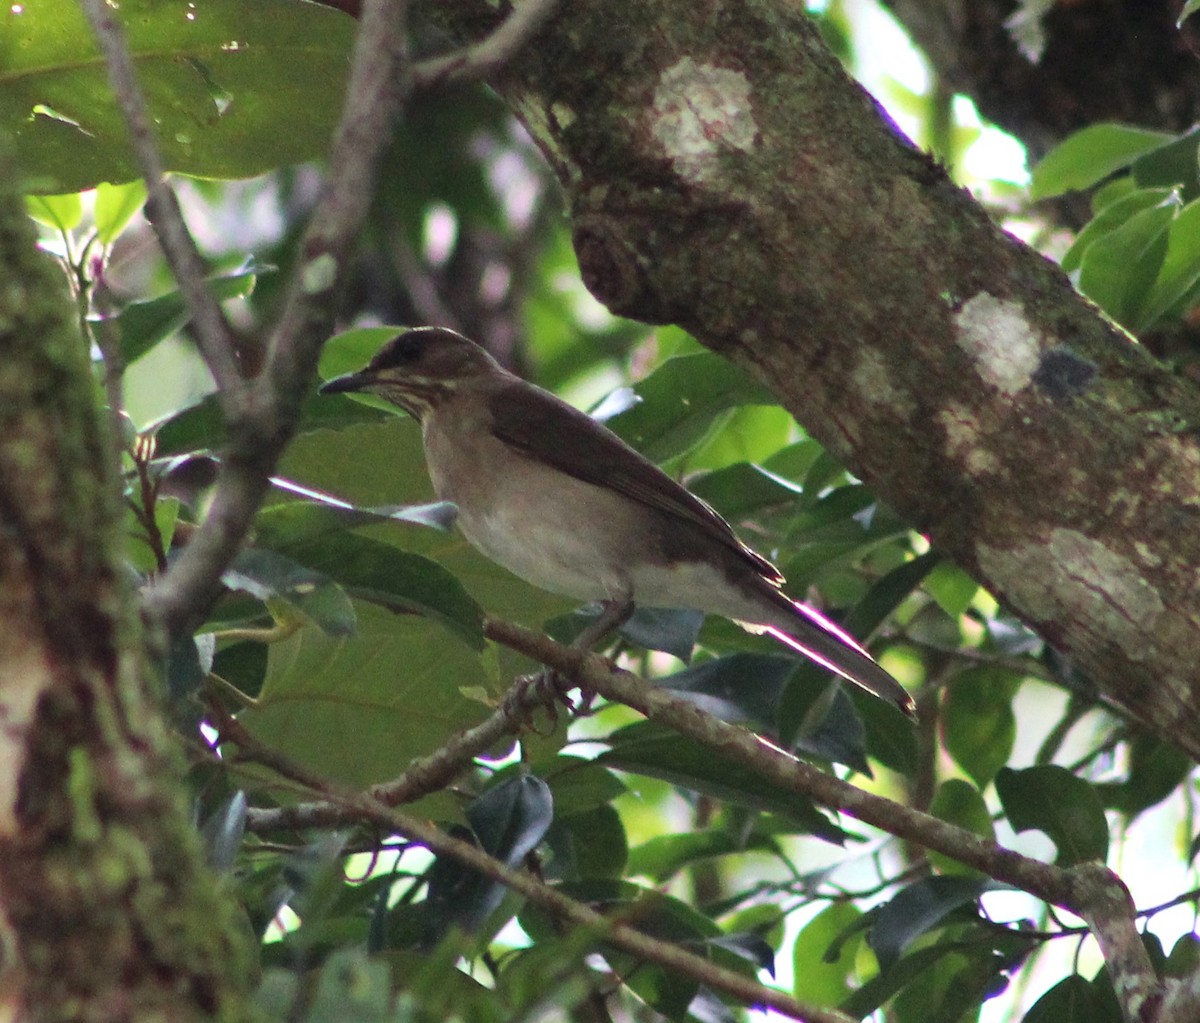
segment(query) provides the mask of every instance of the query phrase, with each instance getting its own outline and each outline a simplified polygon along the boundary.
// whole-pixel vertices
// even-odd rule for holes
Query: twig
[[[385,805],[392,807],[412,802],[444,787],[471,765],[474,758],[493,746],[501,737],[518,732],[523,712],[533,709],[542,700],[533,687],[516,689],[516,699],[497,710],[481,723],[457,734],[428,756],[414,760],[403,774],[392,781],[373,787],[371,795]],[[246,826],[248,831],[260,833],[281,829],[332,828],[358,823],[358,818],[347,812],[343,804],[327,801],[314,801],[276,808],[248,810]]]
[[[147,186],[146,214],[187,304],[198,348],[213,377],[227,413],[237,406],[244,384],[239,369],[233,335],[221,309],[206,287],[207,268],[184,221],[175,193],[166,181],[164,168],[145,103],[114,7],[102,0],[81,0],[82,7],[103,54],[115,97],[123,113],[133,148]]]
[[[490,35],[479,41],[449,54],[420,61],[414,66],[413,77],[415,88],[425,88],[446,82],[486,77],[496,72],[531,38],[550,16],[557,4],[557,0],[523,0],[514,4],[511,13]]]
[[[1135,909],[1125,885],[1105,864],[1087,862],[1068,869],[1034,860],[960,827],[863,790],[796,759],[745,730],[721,721],[665,690],[652,687],[639,677],[612,668],[603,658],[563,646],[524,627],[492,619],[485,622],[485,635],[566,675],[593,692],[633,708],[732,761],[755,771],[760,777],[799,791],[821,804],[950,857],[1084,918],[1100,945],[1128,1020],[1146,1020],[1163,994],[1137,929]]]
[[[580,902],[566,896],[526,872],[513,870],[472,844],[450,836],[431,823],[387,807],[371,794],[342,791],[315,776],[307,769],[259,743],[234,719],[226,717],[221,723],[222,737],[237,744],[248,757],[322,793],[327,803],[338,804],[350,819],[375,825],[425,847],[438,856],[450,857],[501,884],[563,921],[592,932],[598,942],[610,944],[641,959],[679,973],[733,997],[748,1006],[767,1006],[789,1017],[807,1023],[852,1023],[851,1018],[837,1011],[806,1005],[745,975],[717,965],[674,944],[648,936],[628,924],[607,918]]]
[[[767,1006],[793,1019],[814,1023],[849,1023],[851,1018],[837,1011],[803,1004],[782,992],[765,986],[744,975],[721,967],[675,945],[652,938],[628,925],[613,921],[526,874],[508,868],[473,845],[447,835],[430,823],[375,804],[376,809],[363,808],[374,822],[402,834],[439,855],[449,856],[496,881],[563,920],[593,932],[599,940],[611,944],[644,960],[685,975],[732,996],[746,1006]]]
[[[297,426],[304,391],[311,383],[319,351],[333,324],[334,297],[344,278],[352,241],[362,224],[376,187],[378,164],[409,90],[406,44],[406,3],[402,0],[372,0],[365,5],[355,44],[345,104],[331,152],[328,183],[305,233],[283,313],[271,337],[266,363],[230,426],[230,435],[210,511],[182,554],[146,596],[146,615],[173,636],[191,627],[217,593],[220,575],[240,547],[267,487],[270,474]]]

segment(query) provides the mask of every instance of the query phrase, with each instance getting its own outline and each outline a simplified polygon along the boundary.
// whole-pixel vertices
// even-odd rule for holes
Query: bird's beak
[[[354,392],[365,390],[373,381],[374,375],[366,371],[360,371],[339,376],[328,380],[318,388],[318,393],[324,395],[337,393]]]

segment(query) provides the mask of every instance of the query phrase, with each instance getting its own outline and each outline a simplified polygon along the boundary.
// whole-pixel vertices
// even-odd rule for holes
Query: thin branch
[[[851,1023],[850,1017],[837,1011],[804,1004],[780,991],[765,986],[743,974],[721,967],[676,945],[655,939],[624,923],[613,921],[527,874],[507,867],[473,845],[449,836],[430,823],[375,803],[360,806],[367,818],[382,827],[387,827],[428,848],[437,855],[449,856],[496,881],[564,921],[592,931],[598,939],[640,958],[696,980],[733,997],[748,1006],[767,1006],[790,1018],[811,1023]]]
[[[964,829],[863,790],[793,758],[744,729],[719,721],[691,704],[628,673],[615,669],[603,658],[563,646],[542,635],[513,624],[492,619],[484,625],[488,637],[532,657],[606,698],[626,705],[775,782],[799,791],[817,802],[920,845],[937,851],[1082,917],[1100,944],[1130,1020],[1148,1019],[1162,993],[1137,931],[1135,909],[1123,882],[1103,864],[1089,863],[1066,869],[1029,858]],[[326,826],[358,820],[359,805],[334,807],[327,801],[281,811],[252,811],[251,826],[258,831],[270,826]],[[442,772],[457,758],[439,751],[387,788],[394,794],[424,794],[424,786],[416,783],[426,769],[434,770],[424,780],[450,777]],[[503,733],[502,711],[478,727],[479,738]],[[453,749],[464,758],[468,742]]]
[[[636,676],[613,668],[604,658],[559,645],[545,636],[511,623],[490,619],[485,624],[485,635],[563,673],[593,692],[633,708],[766,779],[799,791],[817,802],[907,840],[935,850],[1050,903],[1068,909],[1085,920],[1100,945],[1128,1019],[1145,1020],[1162,992],[1137,930],[1136,912],[1128,891],[1117,875],[1101,863],[1084,863],[1068,869],[1034,860],[967,830],[856,787],[795,758],[744,729],[722,722],[669,692],[652,686]]]
[[[147,186],[146,214],[187,304],[198,348],[216,383],[226,414],[237,409],[243,386],[232,332],[221,308],[206,287],[207,268],[184,221],[175,192],[166,182],[164,165],[155,139],[152,124],[121,27],[115,15],[116,7],[103,0],[81,0],[81,5],[106,61],[110,83],[125,119],[134,152]]]
[[[494,73],[510,60],[517,51],[527,43],[550,16],[557,5],[557,0],[525,0],[514,4],[509,17],[484,39],[449,54],[420,61],[415,65],[413,75],[416,88],[425,88],[450,81],[485,78]]]
[[[402,0],[371,0],[365,5],[355,44],[345,104],[329,159],[329,178],[306,231],[282,316],[272,335],[263,373],[253,382],[240,416],[234,420],[210,511],[184,551],[146,597],[147,616],[174,636],[191,627],[219,591],[219,577],[243,542],[281,452],[295,433],[304,392],[310,386],[320,349],[332,326],[336,295],[345,277],[349,254],[375,191],[379,162],[410,89],[406,45],[406,3]]]
[[[422,845],[438,856],[449,857],[502,884],[560,920],[593,933],[598,943],[610,944],[634,956],[702,983],[749,1006],[767,1006],[790,1018],[811,1023],[852,1023],[851,1018],[835,1010],[802,1004],[783,992],[766,986],[745,975],[723,967],[671,943],[656,939],[621,921],[608,918],[523,871],[512,869],[472,844],[450,836],[435,825],[386,806],[371,794],[345,791],[314,777],[310,771],[258,742],[234,719],[225,717],[220,724],[224,737],[238,745],[251,760],[267,764],[286,777],[319,791],[327,803],[338,804],[350,819],[372,824]]]
[[[393,807],[414,801],[443,788],[470,766],[474,759],[506,735],[515,733],[519,730],[524,713],[535,708],[542,700],[533,687],[514,687],[515,696],[481,723],[457,734],[428,756],[412,761],[403,774],[391,781],[371,788],[371,795],[386,806]],[[348,811],[342,803],[320,800],[275,808],[248,810],[246,826],[248,831],[260,833],[282,829],[333,828],[360,823],[360,819]]]

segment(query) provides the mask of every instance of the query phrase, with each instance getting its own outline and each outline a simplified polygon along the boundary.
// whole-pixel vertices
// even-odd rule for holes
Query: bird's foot
[[[526,727],[539,734],[551,734],[558,725],[560,704],[570,714],[577,714],[577,706],[570,696],[567,687],[570,681],[556,671],[548,669],[536,673],[519,677],[513,682],[500,707],[507,717],[522,727]],[[538,709],[545,709],[549,719],[549,728],[541,733],[535,725],[534,715]],[[590,705],[591,695],[585,694],[586,704]]]

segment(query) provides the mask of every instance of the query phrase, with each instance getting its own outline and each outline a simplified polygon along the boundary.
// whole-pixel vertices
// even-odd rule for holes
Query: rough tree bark
[[[251,971],[248,929],[203,863],[194,828],[181,802],[179,752],[161,722],[137,625],[136,598],[125,571],[114,443],[97,413],[87,351],[74,325],[61,271],[38,249],[20,197],[5,193],[0,201],[0,363],[0,741],[0,920],[4,952],[0,975],[0,1015],[7,1019],[106,1021],[144,1019],[229,1020],[246,1018]]]
[[[708,346],[757,373],[807,428],[912,523],[1091,675],[1102,692],[1195,756],[1200,754],[1200,696],[1194,652],[1200,648],[1199,530],[1200,391],[1161,366],[1078,295],[1057,268],[1001,231],[934,162],[911,147],[836,63],[796,5],[770,0],[693,5],[680,0],[622,5],[584,0],[564,8],[496,85],[533,134],[565,190],[584,280],[616,313],[655,323],[678,322]],[[483,0],[455,0],[437,14],[457,35],[478,35],[494,17]]]

